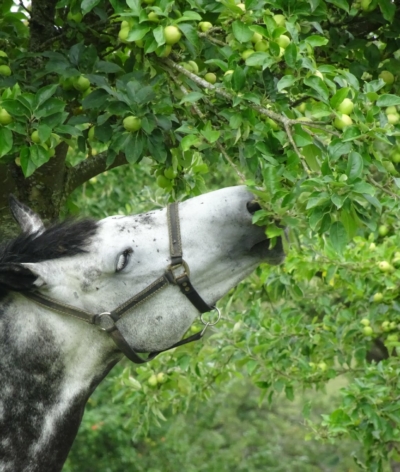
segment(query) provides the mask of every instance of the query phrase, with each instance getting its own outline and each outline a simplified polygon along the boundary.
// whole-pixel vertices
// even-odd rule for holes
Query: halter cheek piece
[[[143,290],[129,299],[112,311],[98,314],[93,314],[68,305],[57,302],[41,294],[33,292],[20,293],[40,305],[63,314],[71,316],[91,324],[97,325],[102,330],[110,334],[120,351],[129,359],[135,363],[141,364],[150,361],[160,353],[202,338],[208,326],[216,325],[222,315],[217,307],[208,305],[194,288],[190,280],[190,270],[183,258],[178,209],[178,203],[171,203],[167,208],[171,263],[162,276],[157,279]],[[169,285],[177,285],[183,293],[201,314],[214,310],[218,312],[217,320],[212,323],[204,321],[202,315],[200,318],[205,327],[199,332],[178,342],[166,349],[152,352],[145,358],[141,357],[136,351],[132,349],[116,325],[117,321],[127,312],[143,303]]]

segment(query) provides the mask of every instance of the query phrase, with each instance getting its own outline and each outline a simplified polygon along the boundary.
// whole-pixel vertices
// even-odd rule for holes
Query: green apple
[[[85,92],[90,86],[90,82],[87,78],[82,75],[77,78],[75,78],[73,85],[75,89],[76,89],[81,92]]]
[[[365,336],[371,336],[373,333],[373,329],[369,326],[365,326],[362,331]]]
[[[280,14],[277,14],[273,16],[273,18],[278,27],[284,27],[285,25],[286,20],[284,15]]]
[[[264,40],[260,40],[262,41],[257,42],[254,47],[256,52],[264,52],[268,50],[269,46],[268,42]]]
[[[387,107],[385,111],[386,115],[391,114],[397,114],[397,110],[396,106],[391,106]]]
[[[345,98],[340,104],[337,109],[339,113],[348,115],[352,112],[354,108],[354,104],[351,99],[347,98]]]
[[[70,11],[67,16],[67,20],[73,21],[77,23],[79,23],[81,22],[83,17],[82,13],[78,12],[77,13],[73,13]]]
[[[157,14],[153,11],[151,11],[148,15],[148,20],[154,22],[159,22],[160,20]]]
[[[130,25],[128,21],[125,20],[121,22],[120,28],[121,30],[126,28],[130,28]]]
[[[41,138],[40,140],[39,134],[37,130],[34,130],[31,134],[31,140],[35,143],[41,143]]]
[[[278,45],[284,49],[288,48],[287,47],[291,42],[291,41],[289,37],[285,35],[281,35],[277,40]]]
[[[0,109],[0,124],[2,125],[6,125],[10,124],[13,120],[13,118],[5,109],[1,108]]]
[[[244,51],[241,54],[242,59],[245,60],[253,54],[256,52],[252,49],[248,49]]]
[[[394,267],[386,261],[382,261],[378,263],[378,267],[381,272],[385,272],[387,273],[392,272],[394,271]]]
[[[89,141],[93,141],[96,140],[95,135],[95,126],[91,126],[93,127],[90,127],[88,134],[88,139]]]
[[[392,162],[396,163],[400,163],[400,152],[395,152],[397,153],[392,154],[391,158]]]
[[[160,188],[166,188],[170,186],[172,182],[163,175],[159,175],[156,180],[157,184]]]
[[[370,320],[366,318],[364,318],[359,322],[364,326],[369,326],[370,324]]]
[[[0,65],[0,75],[4,76],[8,76],[7,77],[11,75],[11,70],[9,66],[7,65]]]
[[[378,229],[378,234],[382,237],[386,236],[388,234],[389,230],[389,228],[385,225],[380,225]]]
[[[156,379],[157,377],[157,382],[160,384],[162,384],[166,382],[167,380],[167,376],[162,372],[161,372],[157,374]]]
[[[182,35],[180,31],[176,26],[172,25],[171,25],[164,28],[164,35],[166,43],[166,44],[171,45],[178,43],[181,38]]]
[[[127,117],[123,119],[123,125],[126,130],[130,132],[135,132],[141,129],[142,125],[141,123],[141,119],[135,116],[132,115]]]
[[[127,38],[129,34],[130,30],[130,28],[129,27],[125,27],[121,29],[120,30],[118,35],[119,39],[123,42],[126,41]]]
[[[153,387],[157,386],[158,383],[157,376],[153,374],[153,375],[150,376],[147,382],[151,387]]]
[[[304,113],[306,110],[306,104],[307,103],[303,102],[296,107],[299,112]]]
[[[192,67],[192,71],[196,74],[198,74],[199,70],[198,64],[195,61],[191,60],[187,62],[189,63],[188,64]]]
[[[260,34],[256,32],[253,35],[252,39],[251,37],[251,42],[255,44],[262,40],[263,38],[264,37]]]
[[[272,119],[268,117],[266,120],[266,121],[273,130],[279,130],[280,128],[278,124]]]
[[[327,367],[327,364],[324,362],[319,362],[317,366],[321,371],[326,371]]]
[[[398,342],[399,336],[398,338],[398,334],[392,334],[387,336],[387,341],[392,342]]]
[[[337,129],[342,130],[346,127],[352,125],[352,119],[346,114],[341,114],[340,117],[336,117],[334,121],[334,125]]]
[[[200,22],[198,26],[202,32],[206,32],[210,30],[213,26],[214,25],[210,22],[204,21],[206,22]]]
[[[387,119],[390,124],[396,124],[398,123],[400,119],[400,115],[396,113],[397,114],[389,114],[387,115]]]
[[[164,49],[161,55],[161,57],[168,57],[172,50],[172,46],[167,44],[164,47]]]
[[[164,170],[164,175],[167,179],[172,180],[176,177],[176,174],[173,168],[174,167],[168,167],[168,168]]]
[[[205,73],[204,79],[211,84],[215,84],[217,80],[217,78],[215,74],[213,73],[207,73],[206,75]]]
[[[380,78],[388,85],[392,85],[394,81],[394,75],[389,71],[384,70],[379,74],[379,78]]]
[[[380,292],[378,292],[373,295],[373,300],[375,303],[379,303],[382,302],[384,297],[382,293]]]
[[[389,331],[390,329],[390,322],[388,321],[384,321],[381,325],[382,330],[385,331]]]

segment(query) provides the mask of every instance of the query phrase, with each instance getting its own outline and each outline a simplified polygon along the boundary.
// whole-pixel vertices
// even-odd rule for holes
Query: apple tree
[[[4,0],[0,4],[0,173],[3,184],[0,203],[1,235],[10,236],[15,230],[7,209],[7,194],[14,193],[48,220],[73,207],[73,191],[114,168],[129,166],[112,184],[118,187],[125,176],[147,171],[164,201],[195,195],[215,186],[246,183],[263,206],[254,216],[255,224],[266,225],[271,243],[289,227],[288,261],[280,268],[261,267],[250,281],[242,283],[226,300],[224,326],[202,346],[183,348],[133,372],[129,366],[124,372],[118,394],[146,406],[144,415],[132,418],[144,424],[168,407],[179,409],[192,397],[207,396],[214,382],[223,382],[236,374],[249,376],[270,403],[283,392],[290,400],[304,388],[321,388],[330,379],[344,375],[348,380],[338,407],[325,413],[319,423],[307,419],[312,405],[306,405],[303,412],[314,437],[332,441],[350,437],[363,444],[365,453],[355,458],[361,469],[378,471],[399,457],[400,423],[398,364],[400,317],[399,295],[400,257],[398,229],[400,173],[400,13],[397,1],[385,0],[247,0],[242,3],[231,0],[33,0],[30,4]],[[133,179],[138,193],[141,179]]]

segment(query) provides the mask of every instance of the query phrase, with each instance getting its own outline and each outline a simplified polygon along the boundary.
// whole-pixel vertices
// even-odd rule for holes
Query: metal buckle
[[[177,264],[175,265],[171,265],[169,266],[169,270],[171,273],[176,283],[180,278],[185,277],[185,276],[190,277],[190,271],[189,267],[186,262],[187,261],[182,260],[182,263]],[[174,271],[175,271],[180,269],[184,271],[176,275]]]
[[[97,315],[96,314],[96,319],[100,320],[96,323],[102,331],[108,331],[115,326],[115,323],[113,319],[109,317],[105,318],[102,317],[106,315],[111,316],[111,312],[104,312]],[[106,320],[105,324],[102,320]]]
[[[206,322],[203,318],[203,312],[200,316],[200,321],[203,323],[204,327],[202,331],[201,330],[201,335],[202,337],[209,326],[213,326],[217,324],[220,321],[221,317],[221,313],[220,309],[216,306],[213,306],[213,310],[216,311],[217,311],[217,319],[213,322]]]

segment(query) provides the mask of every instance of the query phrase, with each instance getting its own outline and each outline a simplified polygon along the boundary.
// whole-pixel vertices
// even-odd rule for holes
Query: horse
[[[242,185],[218,190],[144,214],[129,216],[111,216],[99,221],[89,219],[65,221],[46,227],[38,215],[14,197],[10,198],[10,209],[23,233],[0,247],[0,472],[56,472],[61,470],[77,433],[87,400],[98,384],[124,355],[136,363],[146,362],[162,351],[202,337],[204,330],[180,342],[196,317],[214,309],[217,301],[253,271],[262,262],[279,265],[285,258],[281,239],[272,248],[265,234],[265,228],[252,225],[252,215],[259,207],[251,193]]]

